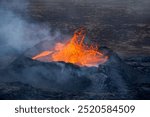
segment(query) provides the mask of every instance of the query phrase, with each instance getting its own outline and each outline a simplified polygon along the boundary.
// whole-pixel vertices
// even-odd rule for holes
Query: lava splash
[[[98,49],[98,46],[96,45],[90,45],[90,46],[84,42],[86,34],[86,29],[84,28],[78,28],[80,29],[76,30],[72,38],[66,43],[56,43],[53,49],[54,50],[50,50],[44,51],[33,57],[32,58],[32,59],[37,60],[41,60],[42,57],[42,61],[48,61],[43,57],[48,57],[48,60],[49,62],[54,61],[63,61],[68,63],[72,63],[81,66],[96,66],[103,63],[107,61],[108,57],[108,56],[103,55]]]

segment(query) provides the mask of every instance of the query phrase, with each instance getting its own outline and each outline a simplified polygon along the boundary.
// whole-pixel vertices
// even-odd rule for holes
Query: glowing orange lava
[[[39,59],[44,57],[49,56],[49,61],[62,61],[75,64],[82,66],[96,66],[101,63],[103,63],[107,61],[108,57],[103,55],[99,50],[98,52],[98,47],[96,46],[91,46],[89,47],[88,45],[84,44],[84,41],[86,33],[85,29],[81,28],[80,29],[76,31],[71,39],[66,43],[56,43],[56,44],[53,50],[48,51],[44,51],[37,55],[32,58],[33,59],[39,60]]]

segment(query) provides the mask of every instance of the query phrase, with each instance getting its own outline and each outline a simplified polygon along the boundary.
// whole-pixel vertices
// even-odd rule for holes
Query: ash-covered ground
[[[106,1],[98,0],[88,0],[84,1],[80,0],[24,0],[15,0],[11,1],[1,0],[0,3],[0,60],[0,99],[150,99],[150,23],[150,15],[149,0],[128,0],[124,1],[118,0],[104,0]],[[109,60],[104,64],[98,66],[100,67],[80,67],[69,63],[59,62],[52,62],[48,63],[31,60],[32,54],[36,54],[41,51],[52,47],[57,42],[70,38],[76,28],[81,26],[85,26],[88,30],[87,39],[90,43],[95,43],[101,46],[100,50],[109,55]]]

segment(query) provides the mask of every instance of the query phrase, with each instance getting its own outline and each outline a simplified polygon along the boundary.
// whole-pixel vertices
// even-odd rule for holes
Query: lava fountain
[[[38,54],[31,58],[35,60],[40,60],[41,58],[48,57],[48,60],[49,62],[54,61],[63,61],[68,63],[72,63],[81,66],[96,66],[98,65],[106,62],[108,58],[108,56],[103,55],[103,53],[98,50],[98,46],[96,45],[91,45],[85,44],[86,29],[85,28],[81,28],[77,30],[76,30],[73,36],[68,42],[60,43],[56,43],[53,49],[51,50],[44,51]],[[43,58],[42,60],[44,60]]]

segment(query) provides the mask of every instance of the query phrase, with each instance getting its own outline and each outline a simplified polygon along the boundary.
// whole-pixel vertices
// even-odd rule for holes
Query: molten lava
[[[76,31],[71,39],[66,43],[56,43],[56,44],[53,50],[48,51],[44,51],[37,55],[32,58],[33,59],[39,60],[40,59],[48,56],[49,58],[48,62],[49,61],[62,61],[75,64],[82,66],[96,66],[101,63],[103,63],[107,61],[108,57],[103,55],[99,50],[98,52],[98,47],[96,46],[89,46],[84,43],[86,32],[87,31],[83,28],[80,28],[80,29]]]

